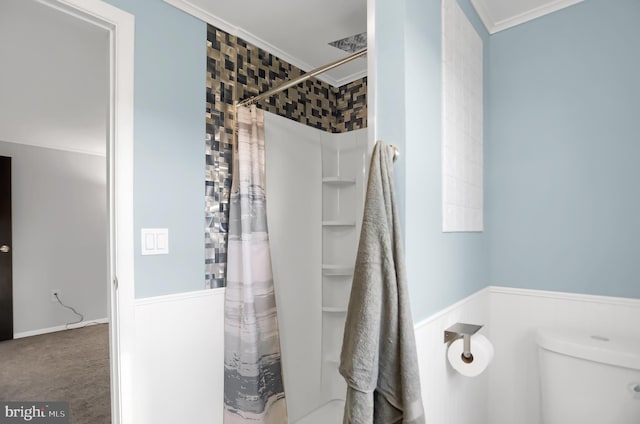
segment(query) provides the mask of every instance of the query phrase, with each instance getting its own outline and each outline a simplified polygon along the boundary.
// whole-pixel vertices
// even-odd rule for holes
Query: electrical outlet
[[[59,298],[61,295],[61,290],[59,289],[55,289],[51,291],[51,301],[54,302],[58,302],[58,299],[56,298],[56,294]]]

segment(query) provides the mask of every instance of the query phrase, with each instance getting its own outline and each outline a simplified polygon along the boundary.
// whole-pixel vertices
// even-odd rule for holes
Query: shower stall
[[[338,372],[339,358],[362,215],[368,158],[367,130],[363,129],[344,133],[331,133],[319,130],[270,113],[265,113],[267,216],[270,235],[272,263],[282,350],[283,372],[289,419],[290,424],[341,424],[346,388],[346,384]]]

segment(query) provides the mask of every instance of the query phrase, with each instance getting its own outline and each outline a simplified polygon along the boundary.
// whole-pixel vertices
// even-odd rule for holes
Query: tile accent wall
[[[263,50],[212,26],[208,26],[207,43],[206,135],[205,227],[205,260],[206,288],[225,287],[225,281],[229,194],[231,186],[232,143],[234,122],[233,102],[248,98],[302,74],[303,71]],[[338,133],[367,127],[367,77],[340,87],[334,87],[314,77],[269,99],[261,102],[258,106],[268,111],[327,132]]]
[[[336,108],[335,119],[333,125],[333,132],[340,133],[365,128],[367,127],[367,77],[352,82],[336,89]]]

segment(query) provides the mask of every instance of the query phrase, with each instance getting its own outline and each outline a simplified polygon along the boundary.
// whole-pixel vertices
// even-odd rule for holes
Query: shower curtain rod
[[[278,86],[263,93],[237,103],[236,102],[236,107],[252,105],[265,98],[270,97],[282,91],[292,87],[310,78],[358,58],[367,55],[367,50],[365,49],[361,51],[339,60],[313,70]]]

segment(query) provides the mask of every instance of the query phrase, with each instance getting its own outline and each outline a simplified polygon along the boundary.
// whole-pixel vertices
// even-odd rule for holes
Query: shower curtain
[[[227,267],[227,282],[225,302],[225,351],[224,424],[246,424],[250,423],[287,424],[287,413],[281,364],[280,345],[266,215],[265,180],[264,112],[252,106],[238,108],[238,134],[234,162],[230,207]]]

